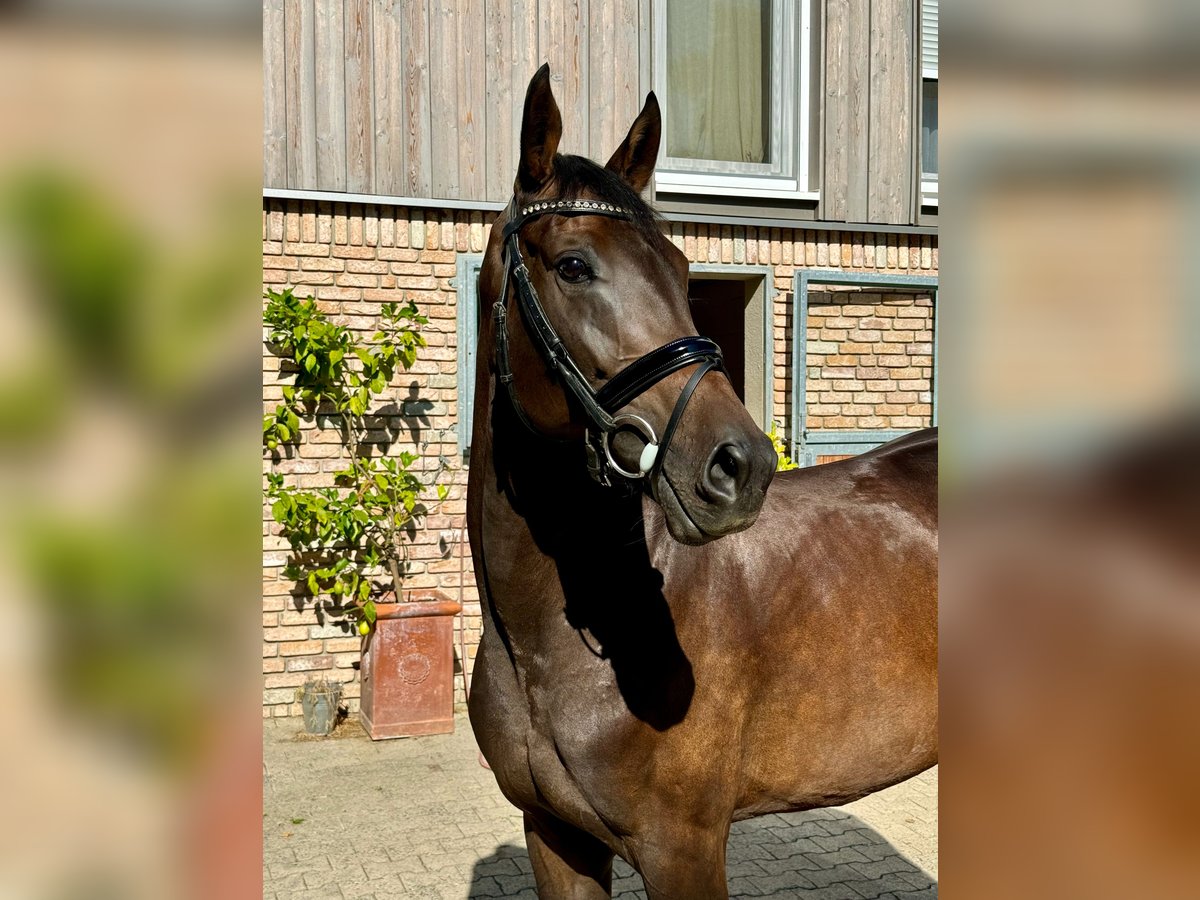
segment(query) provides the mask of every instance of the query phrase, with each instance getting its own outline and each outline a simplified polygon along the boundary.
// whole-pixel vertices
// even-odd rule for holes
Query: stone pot
[[[320,681],[309,681],[296,691],[297,698],[301,703],[304,726],[306,733],[317,735],[329,735],[336,725],[342,688],[341,683]]]
[[[415,591],[405,593],[406,602],[376,603],[376,625],[363,640],[360,675],[361,681],[360,719],[371,739],[379,739],[454,732],[453,705],[454,666],[453,649],[453,619],[461,610],[461,604],[439,591]]]

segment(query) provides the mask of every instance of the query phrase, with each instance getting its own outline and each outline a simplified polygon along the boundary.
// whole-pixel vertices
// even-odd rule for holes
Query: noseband
[[[527,428],[539,434],[519,403],[509,357],[506,303],[510,276],[514,282],[522,320],[552,374],[559,379],[567,393],[576,399],[590,423],[584,433],[588,472],[598,483],[609,487],[622,480],[625,484],[654,475],[663,466],[666,450],[687,405],[705,374],[714,369],[725,372],[720,347],[708,337],[690,336],[676,339],[636,359],[595,392],[550,322],[531,281],[518,244],[518,231],[530,220],[545,215],[575,216],[595,215],[632,221],[632,212],[605,202],[576,199],[538,202],[517,210],[515,196],[509,207],[509,219],[502,232],[505,269],[500,294],[493,308],[496,336],[496,360],[499,382],[505,386],[513,409]],[[639,415],[619,411],[672,373],[695,364],[699,364],[680,393],[660,440],[651,425]],[[634,428],[646,441],[636,471],[625,470],[612,456],[611,438],[623,428]]]

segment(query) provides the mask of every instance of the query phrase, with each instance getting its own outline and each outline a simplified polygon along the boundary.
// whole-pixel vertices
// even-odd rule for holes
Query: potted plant
[[[374,448],[391,440],[383,419],[369,412],[372,396],[386,393],[398,366],[408,370],[426,343],[419,329],[428,322],[413,302],[383,304],[378,329],[370,341],[361,341],[347,327],[330,322],[312,299],[298,298],[289,290],[267,292],[264,316],[270,348],[294,369],[293,383],[283,387],[283,402],[263,421],[263,442],[276,459],[300,440],[300,419],[307,418],[318,428],[337,427],[348,454],[348,466],[335,473],[332,486],[306,489],[286,484],[283,474],[269,473],[266,491],[274,518],[293,551],[285,574],[304,586],[313,598],[329,597],[325,610],[362,634],[360,720],[373,739],[453,731],[453,618],[462,607],[438,591],[403,592],[409,546],[434,504],[446,499],[448,488],[437,481],[448,466],[440,456],[433,472],[419,471],[420,454],[374,455]]]

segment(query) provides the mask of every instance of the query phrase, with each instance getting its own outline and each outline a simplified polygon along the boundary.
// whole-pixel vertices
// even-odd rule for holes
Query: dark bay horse
[[[529,853],[542,898],[609,898],[614,853],[642,874],[650,898],[726,898],[725,849],[731,821],[771,812],[842,804],[933,766],[937,753],[937,436],[920,431],[851,460],[774,475],[775,454],[724,377],[715,345],[696,337],[687,302],[687,265],[638,196],[652,175],[660,140],[660,112],[653,94],[606,167],[556,152],[562,122],[543,66],[527,90],[514,201],[494,226],[480,277],[487,311],[479,343],[491,360],[478,371],[469,494],[469,528],[485,623],[469,702],[473,731],[506,797],[524,812]]]

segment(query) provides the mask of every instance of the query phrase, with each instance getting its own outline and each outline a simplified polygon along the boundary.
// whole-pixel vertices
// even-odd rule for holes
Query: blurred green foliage
[[[163,762],[182,763],[204,749],[201,739],[221,701],[219,688],[233,673],[213,660],[227,660],[234,645],[247,643],[233,611],[245,606],[247,580],[254,586],[259,544],[254,491],[236,435],[238,414],[257,406],[254,342],[229,340],[253,315],[258,254],[258,214],[217,202],[205,224],[183,229],[183,235],[160,235],[116,200],[65,173],[41,170],[21,174],[0,185],[0,235],[22,289],[12,313],[35,324],[36,346],[24,347],[23,364],[0,379],[0,448],[11,484],[0,525],[44,618],[51,651],[43,677],[66,710],[110,730]]]

